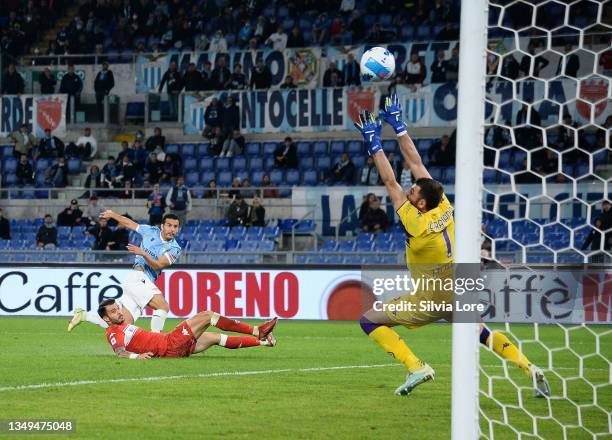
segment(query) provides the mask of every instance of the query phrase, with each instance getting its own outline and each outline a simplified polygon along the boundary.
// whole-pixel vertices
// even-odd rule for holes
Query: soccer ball
[[[373,47],[365,52],[362,56],[360,63],[361,78],[365,81],[386,80],[390,79],[395,70],[395,60],[393,54],[383,47]]]

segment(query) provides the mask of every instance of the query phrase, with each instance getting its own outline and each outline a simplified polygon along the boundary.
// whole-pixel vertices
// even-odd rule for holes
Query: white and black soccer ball
[[[392,53],[383,47],[374,47],[364,52],[361,58],[360,67],[361,77],[363,81],[380,81],[389,80],[395,72],[395,59]]]

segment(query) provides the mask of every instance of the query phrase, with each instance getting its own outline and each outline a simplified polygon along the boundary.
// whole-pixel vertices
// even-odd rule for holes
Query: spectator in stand
[[[374,27],[370,32],[367,39],[368,43],[373,44],[381,44],[385,43],[386,37],[386,35],[382,28],[380,23],[377,22]]]
[[[82,220],[83,212],[79,208],[78,202],[76,199],[72,199],[69,206],[64,209],[59,215],[58,213],[57,222],[57,226],[70,226],[68,227],[78,226],[82,224]]]
[[[437,58],[432,63],[430,67],[432,73],[431,78],[431,83],[442,83],[446,82],[447,61],[445,59],[445,55],[443,50],[439,50],[437,53]]]
[[[10,228],[10,224],[9,220],[5,217],[3,213],[3,210],[0,206],[0,239],[6,240],[10,240],[11,239]]]
[[[46,247],[57,247],[57,229],[53,222],[53,218],[50,214],[46,214],[44,218],[44,223],[40,227],[37,233],[36,237],[37,247],[43,248]]]
[[[221,128],[221,110],[219,102],[217,98],[213,97],[210,103],[206,108],[204,115],[204,120],[205,126],[203,132],[203,136],[210,139],[214,136],[214,132],[216,128]]]
[[[230,70],[226,66],[226,58],[223,56],[217,56],[216,59],[216,66],[212,72],[210,81],[213,90],[225,90],[226,86],[230,80],[231,74]]]
[[[279,197],[279,194],[277,189],[273,187],[272,186],[270,178],[268,174],[263,175],[262,184],[263,189],[262,194],[264,198],[275,198]]]
[[[240,24],[240,29],[237,36],[238,44],[240,48],[243,48],[247,45],[253,34],[254,30],[249,20],[245,21],[243,20]]]
[[[142,173],[145,167],[146,161],[148,157],[148,154],[143,145],[141,141],[136,140],[131,148],[132,152],[132,161],[139,173]]]
[[[264,42],[270,33],[268,23],[264,16],[260,15],[257,20],[253,36],[259,42]]]
[[[347,28],[351,35],[351,41],[356,42],[361,41],[364,37],[366,28],[364,25],[360,12],[358,10],[354,10],[351,15]]]
[[[320,45],[322,46],[328,37],[331,23],[328,17],[327,13],[323,12],[317,18],[313,24],[312,31],[313,41],[316,45]]]
[[[355,59],[354,54],[349,52],[346,63],[343,70],[343,74],[344,84],[348,86],[361,86],[360,69],[359,63]]]
[[[107,162],[103,167],[101,173],[101,182],[104,188],[112,188],[112,184],[118,175],[119,173],[116,165],[114,156],[109,156]]]
[[[152,187],[150,182],[148,179],[144,179],[141,188],[137,191],[135,193],[135,197],[139,199],[147,199],[149,195],[150,195],[152,191]]]
[[[208,182],[207,186],[208,190],[204,192],[203,198],[215,198],[217,197],[217,193],[216,188],[217,190],[216,180],[213,179]]]
[[[291,137],[286,137],[283,142],[274,152],[275,166],[279,168],[297,168],[298,166],[297,148],[293,142]]]
[[[98,189],[103,187],[102,182],[102,177],[98,166],[92,165],[90,168],[89,174],[87,175],[84,186],[89,189],[92,190]]]
[[[238,226],[242,226],[246,225],[249,219],[249,207],[242,197],[239,191],[234,197],[234,199],[228,208],[226,218],[230,227]]]
[[[22,154],[16,170],[17,182],[19,185],[32,184],[34,179],[33,178],[33,168],[25,154]]]
[[[280,88],[283,89],[294,89],[297,87],[296,86],[291,75],[287,75],[285,78],[284,82],[281,84]]]
[[[445,24],[444,28],[436,35],[435,40],[440,41],[459,41],[459,31],[456,27],[453,22],[448,21]]]
[[[363,218],[361,222],[362,230],[364,232],[380,233],[385,231],[387,227],[389,222],[388,217],[386,213],[380,206],[380,200],[375,196],[370,203],[369,209],[365,213]]]
[[[40,91],[41,94],[55,94],[55,88],[57,81],[53,73],[46,67],[42,73],[39,77]]]
[[[53,158],[60,157],[64,155],[64,143],[57,137],[52,135],[50,128],[46,128],[44,137],[40,141],[36,152],[35,159],[42,158]]]
[[[76,145],[80,152],[79,156],[85,160],[93,160],[97,153],[98,148],[96,139],[91,132],[91,128],[87,127],[84,130],[84,134],[77,139]]]
[[[210,143],[208,149],[209,154],[213,156],[219,156],[223,148],[224,139],[222,135],[221,127],[214,127],[210,140]]]
[[[237,155],[242,155],[244,151],[245,145],[245,138],[241,134],[239,129],[234,129],[231,137],[229,137],[224,141],[223,148],[219,156],[222,157],[231,157]]]
[[[150,137],[146,140],[145,148],[148,153],[152,152],[158,148],[161,148],[161,150],[165,150],[165,136],[162,135],[162,129],[159,127],[154,127],[154,135]]]
[[[412,175],[409,162],[407,161],[403,161],[403,166],[400,174],[398,177],[398,181],[402,187],[403,188],[411,188],[412,186]]]
[[[358,219],[360,223],[360,225],[362,221],[365,215],[365,214],[369,208],[372,201],[376,196],[372,193],[369,193],[364,196],[361,204],[359,210]]]
[[[24,154],[30,157],[32,148],[34,148],[39,142],[37,138],[32,134],[30,133],[29,128],[26,124],[22,124],[19,129],[12,132],[8,137],[10,139],[15,143],[14,148],[14,154],[16,158],[20,158]]]
[[[545,68],[549,63],[549,61],[541,55],[536,56],[536,52],[537,44],[533,41],[528,44],[528,51],[529,55],[524,55],[521,60],[519,68],[525,77],[526,76],[539,77],[541,69]],[[532,58],[533,60],[533,74],[530,73]]]
[[[175,120],[178,115],[178,103],[179,95],[183,87],[183,79],[181,74],[177,69],[176,62],[170,62],[168,70],[164,74],[160,83],[158,90],[161,94],[166,84],[167,84],[166,90],[168,95],[169,111],[171,120]]]
[[[246,75],[242,71],[242,66],[239,62],[234,65],[234,71],[229,78],[227,83],[225,85],[224,89],[235,90],[241,90],[247,88],[247,82]]]
[[[241,187],[243,188],[241,192],[243,198],[251,198],[255,197],[256,191],[250,188],[252,188],[251,180],[249,178],[245,178],[243,179]]]
[[[235,103],[234,99],[229,93],[226,97],[224,106],[221,112],[221,117],[222,137],[225,139],[229,138],[235,130],[239,130],[240,126],[240,112],[238,107]]]
[[[272,83],[272,76],[271,72],[267,66],[265,66],[263,61],[261,58],[257,60],[256,65],[251,71],[250,84],[251,89],[265,90],[270,88]]]
[[[188,67],[187,71],[184,76],[185,92],[192,92],[196,91],[203,90],[203,80],[202,75],[196,68],[196,63],[190,63]]]
[[[121,192],[117,195],[118,198],[126,200],[129,199],[135,198],[135,193],[133,190],[134,187],[133,180],[125,180],[123,183],[123,188]]]
[[[213,90],[212,83],[211,84],[212,70],[212,66],[210,61],[205,61],[203,69],[201,73],[202,79],[202,83],[201,90]]]
[[[109,243],[113,241],[113,233],[112,229],[108,225],[108,220],[105,218],[100,218],[99,223],[91,227],[87,231],[87,233],[95,238],[94,244],[91,250],[98,251],[107,251],[111,250]]]
[[[162,175],[159,182],[163,184],[173,184],[176,180],[180,173],[180,168],[179,164],[175,161],[173,157],[167,154],[164,161],[162,165]]]
[[[301,48],[305,47],[305,43],[300,29],[298,26],[294,26],[291,31],[288,37],[287,44],[287,48]]]
[[[69,99],[66,108],[66,113],[67,121],[71,122],[72,105],[78,106],[83,87],[83,83],[80,77],[76,74],[74,64],[68,64],[68,72],[63,76],[60,84],[59,93],[67,94]]]
[[[507,53],[509,54],[505,54],[502,65],[501,75],[512,80],[516,80],[519,76],[519,72],[520,68],[519,64],[516,59],[512,53]]]
[[[45,183],[49,186],[55,188],[63,188],[68,185],[67,170],[64,157],[60,157],[57,163],[52,165],[50,169],[47,172]]]
[[[410,60],[406,63],[403,77],[404,83],[409,86],[416,87],[420,86],[423,82],[425,78],[426,74],[426,68],[424,64],[417,53],[413,52],[410,56]]]
[[[134,152],[133,150],[129,148],[129,145],[127,141],[122,141],[121,144],[121,150],[118,154],[116,161],[116,164],[119,165],[122,163],[124,157],[128,157],[129,161],[133,158]]]
[[[344,85],[342,81],[343,75],[337,67],[337,62],[334,60],[332,60],[329,66],[326,70],[324,74],[323,81],[323,87],[341,87]]]
[[[375,166],[373,158],[370,155],[367,160],[366,165],[362,168],[360,177],[360,181],[361,185],[365,185],[372,186],[378,185],[380,181],[378,170]]]
[[[240,177],[235,177],[232,179],[231,188],[228,193],[230,197],[234,197],[236,195],[241,193],[240,189],[241,187],[241,181]]]
[[[10,63],[4,75],[2,82],[2,88],[1,93],[8,95],[15,95],[22,94],[24,91],[25,84],[23,79],[20,74],[16,70],[14,63]]]
[[[388,153],[388,160],[392,168],[393,172],[395,176],[399,176],[401,172],[402,163],[401,163],[400,159],[395,156],[395,152],[392,151]]]
[[[129,243],[129,235],[130,231],[126,227],[121,224],[118,224],[112,236],[112,241],[108,243],[110,250],[117,251],[126,251],[127,247]],[[124,217],[131,218],[127,213]]]
[[[171,212],[179,217],[179,224],[186,225],[187,215],[192,210],[192,197],[189,188],[185,186],[185,180],[183,176],[179,176],[177,179],[176,185],[170,188],[166,197],[166,205],[170,208]]]
[[[450,147],[449,142],[449,135],[443,135],[441,139],[437,142],[433,143],[428,152],[430,166],[449,166],[453,165],[455,161],[454,154]]]
[[[280,51],[284,50],[287,46],[288,35],[284,32],[283,28],[280,24],[276,29],[276,32],[270,35],[265,41],[265,45],[271,45],[272,49]]]
[[[147,205],[149,217],[149,224],[152,226],[159,226],[160,224],[166,208],[165,197],[161,191],[160,186],[157,182],[153,187],[153,192],[148,196],[147,201]]]
[[[132,182],[137,176],[137,171],[130,159],[128,155],[124,155],[121,162],[117,166],[118,173],[119,173],[116,179],[120,184],[120,186],[125,186],[125,182]]]
[[[255,197],[250,208],[248,216],[248,226],[255,226],[264,227],[266,222],[265,219],[265,209],[262,205],[259,197]]]
[[[228,53],[228,46],[227,41],[223,35],[223,33],[221,30],[217,30],[214,35],[210,43],[208,51],[214,54],[223,53]]]
[[[347,152],[343,153],[339,162],[335,164],[331,171],[331,183],[341,183],[347,185],[352,185],[354,181],[355,167],[350,158]]]
[[[451,58],[447,61],[446,78],[446,82],[455,82],[458,80],[459,60],[459,46],[455,45],[451,53]]]
[[[145,165],[145,178],[149,180],[150,182],[155,183],[159,182],[159,177],[160,179],[162,173],[161,170],[162,164],[157,158],[157,154],[153,153],[149,153],[149,157]]]
[[[580,68],[580,59],[576,53],[571,53],[574,47],[570,44],[566,44],[564,49],[565,53],[559,60],[556,72],[556,76],[562,75],[573,78],[577,78],[578,72]]]
[[[82,221],[85,224],[93,225],[98,223],[100,219],[99,214],[107,209],[103,206],[98,204],[98,198],[95,194],[89,197],[89,203],[85,211]]]
[[[109,69],[109,65],[106,61],[102,63],[102,69],[96,76],[94,82],[94,88],[95,92],[98,116],[98,121],[104,121],[104,106],[103,104],[105,97],[109,95],[115,84],[113,72]]]

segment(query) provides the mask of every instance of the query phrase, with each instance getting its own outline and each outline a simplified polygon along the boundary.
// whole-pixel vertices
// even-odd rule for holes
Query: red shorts
[[[177,327],[167,334],[167,348],[165,353],[160,357],[187,357],[191,355],[195,349],[197,340],[196,340],[190,327],[187,323],[187,321],[182,321]]]

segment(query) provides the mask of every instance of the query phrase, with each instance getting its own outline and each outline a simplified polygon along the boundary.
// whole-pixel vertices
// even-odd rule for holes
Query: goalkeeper
[[[452,277],[454,260],[454,229],[453,208],[444,193],[441,183],[433,179],[425,167],[412,140],[408,135],[402,117],[402,111],[397,95],[387,98],[381,116],[395,130],[403,157],[409,164],[416,181],[406,193],[397,182],[392,168],[383,150],[380,137],[383,122],[365,110],[355,125],[364,137],[368,152],[373,158],[381,179],[385,186],[407,235],[406,242],[406,254],[407,264],[413,279],[424,278],[428,279]],[[403,303],[413,303],[423,301],[452,304],[453,292],[435,287],[431,289],[420,289],[383,304],[382,310],[371,309],[362,316],[360,323],[363,330],[387,352],[404,364],[408,370],[406,381],[395,390],[396,395],[407,395],[417,386],[434,378],[435,372],[430,366],[415,355],[392,327],[399,325],[412,329],[443,319],[451,320],[453,312],[421,310],[417,307],[391,307]],[[481,323],[480,342],[505,359],[517,365],[533,380],[537,396],[550,396],[550,389],[542,370],[532,364],[504,334],[490,330]],[[431,283],[440,286],[445,283]]]

